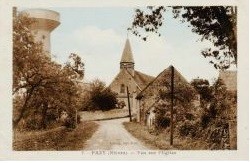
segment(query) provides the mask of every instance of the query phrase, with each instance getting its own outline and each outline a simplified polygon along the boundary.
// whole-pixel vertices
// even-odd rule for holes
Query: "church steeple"
[[[130,44],[129,39],[127,39],[125,45],[122,55],[122,57],[120,63],[120,69],[123,70],[121,69],[126,69],[130,71],[133,75],[134,73],[134,61],[132,52]]]

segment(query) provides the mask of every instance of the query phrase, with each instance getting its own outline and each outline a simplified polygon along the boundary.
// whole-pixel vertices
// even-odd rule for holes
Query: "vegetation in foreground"
[[[200,99],[201,103],[200,109],[189,112],[190,108],[183,106],[184,110],[177,105],[176,112],[176,119],[174,122],[174,141],[175,146],[170,148],[169,143],[169,125],[170,123],[169,114],[167,114],[168,108],[160,106],[156,106],[156,113],[155,126],[150,128],[137,123],[124,124],[127,130],[140,140],[153,145],[158,149],[168,149],[175,148],[184,150],[188,149],[193,150],[210,150],[233,149],[237,149],[237,115],[237,93],[228,91],[222,81],[219,79],[210,87],[208,81],[200,80],[195,80],[191,83],[199,93],[201,95]]]
[[[76,113],[81,107],[82,99],[81,97],[83,89],[80,82],[84,76],[84,64],[81,58],[76,54],[71,53],[66,64],[59,64],[51,60],[51,59],[43,49],[42,43],[37,43],[30,29],[34,21],[26,15],[17,14],[13,18],[13,89],[12,93],[13,97],[13,128],[23,130],[44,130],[51,124],[58,123],[62,113],[66,112],[67,114],[68,122],[75,122],[76,117]]]
[[[42,150],[45,151],[53,151],[58,150],[56,151],[73,150],[80,150],[84,149],[85,145],[85,143],[93,134],[97,129],[98,128],[98,124],[94,122],[90,121],[88,121],[80,123],[76,129],[71,129],[64,127],[60,127],[53,129],[45,131],[20,132],[16,131],[14,132],[13,143],[13,150],[20,151]]]
[[[135,122],[124,122],[123,124],[127,131],[131,133],[134,137],[141,141],[142,143],[151,149],[167,149],[169,147],[166,140],[161,141],[161,138],[158,136],[154,135],[149,132],[147,127]]]
[[[151,149],[160,150],[179,150],[177,149],[186,150],[203,150],[207,149],[207,144],[203,142],[199,141],[195,141],[190,139],[182,139],[175,137],[174,140],[174,145],[172,146],[170,146],[169,136],[168,132],[164,132],[156,134],[155,132],[151,132],[147,127],[135,122],[125,122],[123,123],[127,131],[128,131],[135,137],[142,142],[148,147]]]

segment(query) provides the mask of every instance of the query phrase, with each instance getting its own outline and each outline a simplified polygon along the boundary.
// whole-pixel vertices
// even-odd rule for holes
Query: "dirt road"
[[[99,128],[89,140],[88,140],[84,150],[145,150],[148,148],[144,146],[125,129],[122,123],[129,120],[128,118],[123,118],[121,119],[120,119],[100,121],[96,122],[100,124]]]

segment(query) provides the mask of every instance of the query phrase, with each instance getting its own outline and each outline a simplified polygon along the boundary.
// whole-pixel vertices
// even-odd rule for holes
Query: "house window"
[[[125,85],[123,84],[121,84],[120,93],[125,93]]]

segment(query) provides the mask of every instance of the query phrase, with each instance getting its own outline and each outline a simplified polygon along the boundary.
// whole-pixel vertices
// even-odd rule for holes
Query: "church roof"
[[[129,62],[134,63],[133,55],[132,52],[130,44],[129,39],[127,39],[125,45],[122,55],[121,62],[120,60],[121,64],[123,62]]]
[[[129,73],[134,80],[137,85],[138,85],[141,90],[145,88],[155,77],[151,76],[135,70],[134,72],[134,76],[127,71],[125,72]]]
[[[155,77],[151,76],[145,74],[138,71],[134,71],[134,76],[128,71],[126,69],[122,69],[116,76],[112,82],[111,82],[110,86],[114,85],[115,82],[120,82],[118,81],[123,80],[123,77],[127,75],[126,74],[132,77],[133,80],[132,81],[136,84],[140,91],[144,89],[154,78]]]
[[[220,71],[219,76],[220,80],[221,78],[222,80],[226,86],[229,91],[236,91],[237,89],[237,71],[231,71],[227,70],[229,71]]]
[[[135,81],[139,86],[142,90],[144,88],[155,78],[152,76],[150,76],[146,74],[142,73],[138,71],[135,71],[134,73],[134,77],[133,77]]]

